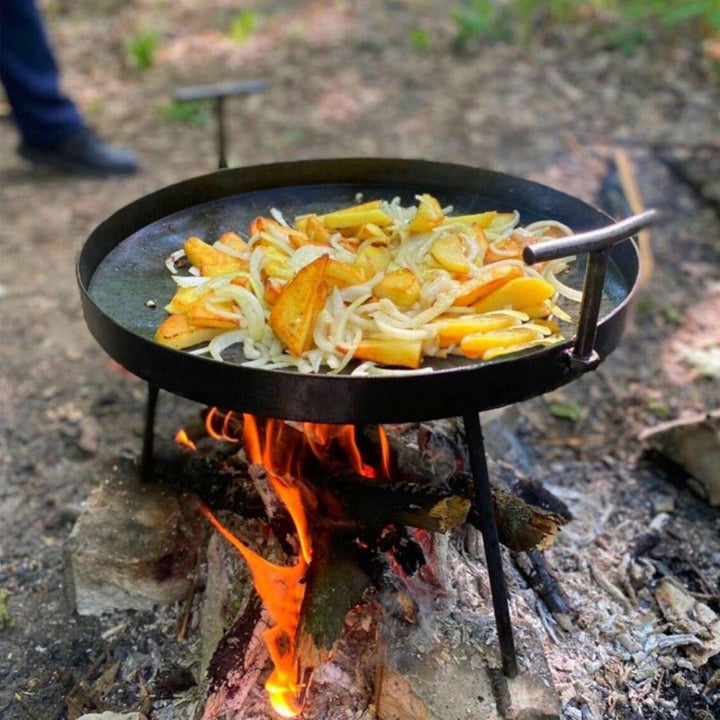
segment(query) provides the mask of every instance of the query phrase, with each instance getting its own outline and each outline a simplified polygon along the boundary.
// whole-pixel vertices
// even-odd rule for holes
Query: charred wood
[[[572,622],[573,612],[562,592],[559,583],[548,567],[544,554],[537,550],[530,550],[529,552],[518,555],[514,558],[516,566],[525,579],[529,586],[546,606],[560,627],[569,632],[572,628]]]
[[[247,649],[254,634],[262,613],[262,603],[257,594],[253,593],[244,609],[237,616],[232,625],[223,636],[209,664],[207,674],[211,690],[217,689],[228,677],[232,671],[244,670],[244,661]]]

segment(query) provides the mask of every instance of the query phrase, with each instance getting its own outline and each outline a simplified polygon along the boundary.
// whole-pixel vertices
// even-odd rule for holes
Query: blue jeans
[[[54,146],[85,125],[76,105],[60,91],[59,72],[39,11],[34,0],[0,0],[0,78],[23,140],[29,145],[47,148]]]

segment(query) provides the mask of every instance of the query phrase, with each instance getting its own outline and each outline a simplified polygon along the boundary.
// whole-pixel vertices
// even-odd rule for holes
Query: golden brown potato
[[[540,278],[534,277],[522,277],[510,280],[484,297],[473,305],[476,312],[480,313],[509,308],[517,310],[522,310],[527,307],[536,306],[552,296],[555,291],[552,285]]]
[[[185,349],[208,341],[225,330],[221,328],[191,326],[185,314],[172,314],[157,328],[154,338],[158,343],[177,349]]]
[[[329,291],[328,284],[323,278],[329,259],[327,255],[323,255],[300,270],[293,280],[284,287],[278,296],[269,318],[269,324],[275,333],[294,355],[298,356],[312,347],[313,328],[318,314],[323,307]]]
[[[384,365],[405,367],[415,369],[420,366],[423,340],[402,340],[390,338],[369,338],[361,342],[353,356],[361,360],[371,361]]]
[[[216,277],[235,272],[245,271],[248,267],[248,261],[230,255],[215,248],[199,238],[193,236],[187,239],[184,244],[184,250],[189,262],[200,270],[202,277]]]
[[[415,275],[408,269],[402,268],[401,269],[388,273],[373,287],[373,292],[375,296],[389,299],[396,305],[401,308],[407,308],[413,305],[420,297],[421,287],[419,282]]]

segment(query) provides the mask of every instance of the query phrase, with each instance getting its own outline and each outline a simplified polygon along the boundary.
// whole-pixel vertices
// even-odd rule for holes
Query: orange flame
[[[308,680],[300,678],[300,666],[297,654],[297,633],[306,586],[305,577],[312,558],[312,543],[308,523],[307,510],[313,499],[292,479],[302,477],[302,467],[309,451],[320,459],[336,444],[343,452],[355,471],[368,478],[389,477],[389,444],[384,430],[380,427],[381,467],[376,469],[363,461],[356,440],[354,426],[303,423],[300,438],[297,427],[278,420],[267,420],[262,431],[257,420],[253,415],[243,414],[243,436],[245,452],[250,462],[264,465],[273,489],[287,509],[295,525],[301,552],[295,565],[283,566],[269,562],[253,551],[223,526],[206,506],[197,500],[198,506],[215,528],[240,552],[250,568],[255,587],[275,625],[262,635],[275,668],[265,684],[272,707],[281,717],[296,717],[302,710]],[[216,439],[238,441],[232,433],[233,413],[227,413],[219,424],[217,409],[213,407],[205,418],[208,435]]]
[[[220,534],[239,551],[249,566],[255,587],[275,625],[262,634],[275,668],[265,684],[272,707],[283,717],[295,717],[303,710],[300,698],[303,692],[297,681],[298,674],[295,657],[295,637],[306,586],[304,582],[307,564],[302,557],[293,566],[282,566],[269,562],[253,551],[222,525],[206,505],[196,498],[198,507]]]
[[[185,429],[180,429],[176,434],[174,439],[177,443],[186,447],[193,451],[197,449],[195,443],[189,438]]]

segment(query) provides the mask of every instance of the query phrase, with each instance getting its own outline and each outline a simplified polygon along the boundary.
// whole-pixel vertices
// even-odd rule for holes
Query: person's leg
[[[72,101],[61,92],[58,68],[46,35],[42,19],[34,0],[0,0],[0,77],[23,140],[29,145],[40,148],[55,147],[64,139],[79,131],[83,126],[83,119]]]
[[[32,163],[83,174],[123,174],[135,172],[138,166],[137,157],[133,152],[105,142],[87,127],[81,114],[72,101],[61,92],[58,68],[35,0],[0,0],[0,79],[4,87],[22,138],[18,151],[21,156]]]

